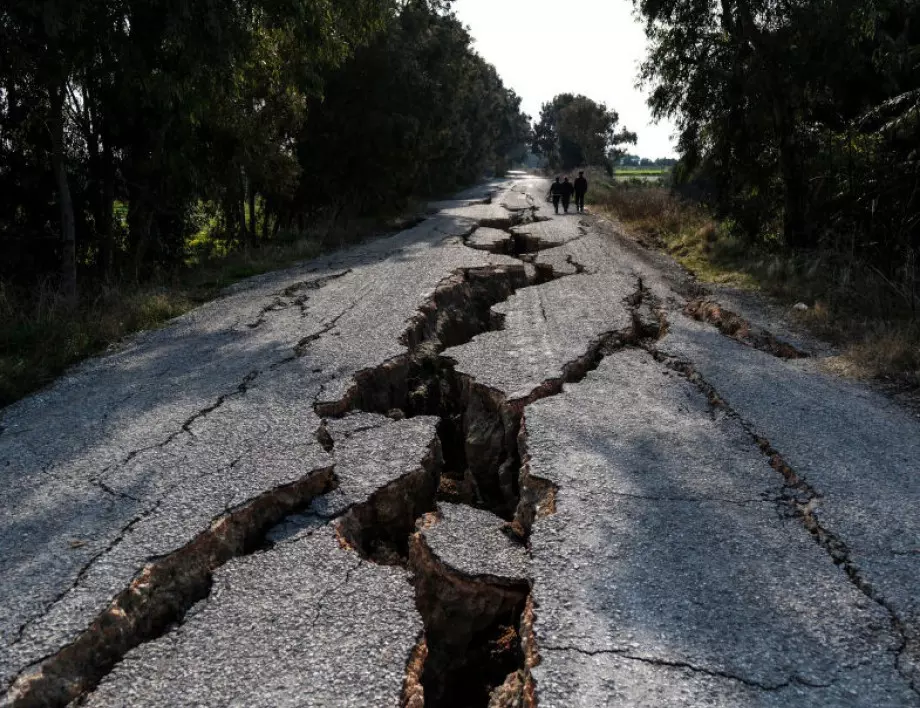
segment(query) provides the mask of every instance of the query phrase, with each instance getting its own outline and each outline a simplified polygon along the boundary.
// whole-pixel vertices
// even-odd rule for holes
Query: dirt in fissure
[[[563,383],[580,381],[612,352],[661,332],[658,321],[642,312],[643,305],[649,306],[649,295],[639,282],[636,295],[623,305],[637,313],[630,331],[609,333],[588,344],[585,354],[567,365],[558,379],[546,382],[525,401],[509,403],[504,396],[457,372],[453,361],[441,354],[447,347],[460,345],[491,329],[500,329],[503,323],[489,314],[492,306],[505,299],[522,286],[521,278],[507,269],[491,269],[458,276],[438,292],[405,335],[411,353],[360,375],[344,406],[318,412],[340,416],[356,410],[387,415],[396,419],[424,416],[437,416],[440,456],[436,471],[423,486],[408,478],[367,505],[372,507],[385,499],[385,506],[406,504],[406,512],[355,508],[340,523],[344,543],[374,562],[402,565],[410,570],[425,631],[407,667],[404,705],[413,707],[456,708],[535,705],[529,667],[534,666],[535,642],[525,651],[526,615],[531,585],[526,577],[511,581],[465,575],[443,563],[429,547],[421,530],[434,521],[438,499],[487,509],[507,521],[507,534],[525,545],[535,518],[554,512],[555,489],[549,483],[529,475],[525,435],[521,434],[524,409],[530,402],[560,393]],[[407,520],[421,511],[411,530]],[[385,518],[400,520],[394,524],[380,523]]]
[[[438,464],[428,467],[425,479],[405,477],[346,514],[337,524],[342,543],[373,562],[402,565],[410,571],[425,631],[408,664],[403,704],[412,708],[459,708],[522,705],[526,662],[521,640],[522,617],[531,588],[526,577],[511,581],[467,576],[442,562],[428,546],[420,529],[435,519],[438,499],[482,507],[510,522],[518,510],[521,460],[516,443],[522,409],[513,410],[477,391],[474,382],[456,373],[453,361],[440,355],[445,349],[463,344],[487,331],[501,328],[503,323],[490,310],[522,287],[535,284],[521,267],[468,270],[443,284],[409,327],[403,340],[411,353],[360,375],[343,405],[318,407],[319,414],[340,416],[359,410],[399,419],[420,416],[438,417]]]

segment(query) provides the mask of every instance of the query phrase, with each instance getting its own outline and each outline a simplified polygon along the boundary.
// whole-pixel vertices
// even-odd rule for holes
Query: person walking
[[[562,184],[559,177],[557,176],[550,189],[550,194],[556,215],[559,213],[560,200],[562,199]]]
[[[575,190],[575,188],[566,176],[560,188],[561,196],[561,200],[564,211],[567,215],[569,209],[571,198]]]
[[[584,171],[580,171],[579,177],[575,180],[574,187],[576,210],[577,212],[584,213],[585,201],[585,196],[588,189],[588,182],[584,175]]]

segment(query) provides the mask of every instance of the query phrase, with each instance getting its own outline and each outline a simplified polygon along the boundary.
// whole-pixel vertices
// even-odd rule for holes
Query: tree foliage
[[[657,116],[673,116],[679,125],[681,162],[677,173],[709,183],[715,204],[749,239],[765,241],[778,234],[785,246],[795,248],[829,247],[867,258],[893,276],[910,279],[916,265],[920,219],[920,3],[901,0],[782,0],[635,0],[652,45],[642,76],[652,88],[651,105]]]
[[[29,282],[55,273],[72,295],[78,278],[141,277],[157,268],[169,268],[184,261],[190,236],[209,223],[229,245],[261,243],[283,227],[302,227],[320,212],[356,205],[363,209],[404,201],[411,193],[448,188],[498,166],[529,140],[529,120],[520,113],[520,101],[472,49],[470,37],[441,0],[137,0],[9,0],[0,10],[0,278]]]
[[[474,180],[486,170],[503,170],[509,158],[520,153],[529,140],[529,118],[520,112],[520,98],[503,84],[494,68],[471,50],[471,37],[456,18],[449,13],[434,12],[424,3],[408,3],[400,13],[390,16],[386,28],[367,46],[357,50],[355,57],[330,75],[323,98],[315,100],[297,146],[305,171],[298,198],[290,207],[297,209],[321,204],[356,205],[364,211],[402,202],[411,193],[438,193]]]
[[[579,166],[610,166],[623,152],[619,146],[630,143],[636,144],[636,135],[625,129],[618,131],[619,115],[614,111],[610,111],[605,104],[596,102],[582,95],[562,94],[542,106],[540,120],[535,127],[532,148],[535,154],[545,157],[551,166],[569,169]]]

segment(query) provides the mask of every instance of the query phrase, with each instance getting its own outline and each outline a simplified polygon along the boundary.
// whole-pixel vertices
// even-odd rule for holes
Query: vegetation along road
[[[626,152],[638,140],[611,107],[572,92],[552,97],[533,123],[449,7],[435,0],[124,2],[46,3],[16,0],[0,15],[0,706],[388,706],[403,708],[594,708],[600,706],[920,706],[920,328],[917,324],[918,9],[910,3],[821,3],[637,1],[633,8],[647,27],[650,56],[642,71],[654,113],[677,124],[679,159],[644,159]],[[586,212],[555,210],[548,198],[552,177],[582,170],[591,184]]]

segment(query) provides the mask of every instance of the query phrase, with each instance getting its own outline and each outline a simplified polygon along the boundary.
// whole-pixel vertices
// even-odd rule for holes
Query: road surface
[[[920,425],[914,415],[866,388],[822,374],[807,346],[751,325],[730,337],[705,320],[695,290],[672,264],[633,245],[612,223],[546,208],[546,181],[519,173],[430,206],[429,218],[405,232],[240,284],[216,301],[77,367],[53,386],[0,412],[0,670],[3,706],[430,706],[920,706]]]

